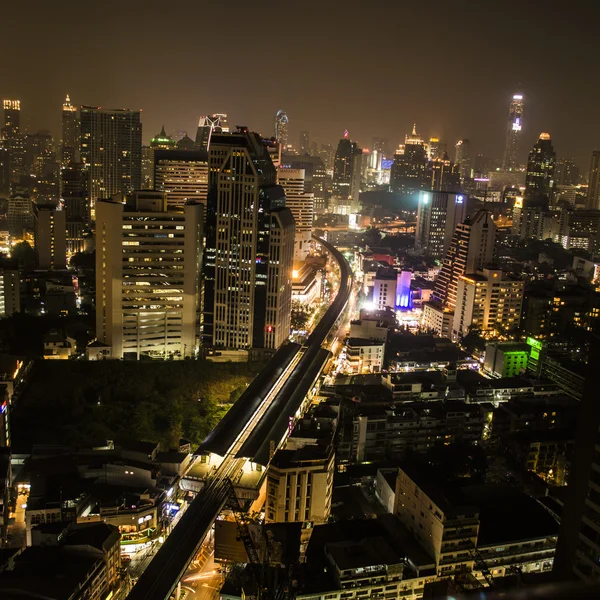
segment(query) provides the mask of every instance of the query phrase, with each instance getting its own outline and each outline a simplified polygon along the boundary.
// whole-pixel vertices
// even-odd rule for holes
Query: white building
[[[201,204],[188,204],[183,207],[167,206],[166,194],[159,192],[135,192],[133,196],[125,198],[118,193],[110,200],[98,201],[96,217],[96,276],[97,340],[112,348],[112,358],[134,357],[139,359],[142,354],[163,358],[193,356],[197,349],[197,316],[199,297],[199,277],[201,261],[203,208]]]
[[[278,183],[283,187],[286,197],[286,207],[290,209],[294,218],[295,226],[294,260],[297,261],[304,261],[309,253],[311,245],[312,228],[314,217],[314,194],[305,192],[305,169],[297,169],[283,168],[279,167],[277,171]]]
[[[424,302],[423,307],[421,326],[425,331],[432,331],[436,335],[442,337],[450,338],[452,333],[452,326],[454,317],[454,313],[451,309],[443,307],[440,303],[434,302]]]
[[[476,273],[463,275],[458,283],[456,309],[454,315],[452,329],[452,336],[455,340],[467,335],[471,327],[482,332],[493,330],[509,330],[518,324],[520,320],[524,288],[524,281],[515,279],[503,273],[501,269],[485,268],[481,271]]]
[[[189,150],[156,150],[154,154],[154,190],[167,192],[167,202],[169,206],[183,206],[187,201],[198,202],[206,205],[208,189],[208,161],[206,152]]]
[[[346,345],[346,370],[352,373],[358,374],[376,372],[380,372],[383,366],[385,349],[385,342],[367,339],[355,338],[349,338]]]

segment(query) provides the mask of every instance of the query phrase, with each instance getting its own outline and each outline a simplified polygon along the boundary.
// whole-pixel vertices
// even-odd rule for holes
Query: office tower
[[[425,144],[421,137],[417,134],[415,123],[411,134],[406,135],[404,145],[397,152],[394,156],[394,161],[391,169],[390,178],[390,189],[394,192],[411,193],[427,187],[427,156]]]
[[[72,162],[62,169],[61,174],[62,188],[61,199],[65,209],[67,250],[68,256],[85,250],[85,232],[90,228],[90,214],[89,181],[88,167],[82,163]]]
[[[45,178],[56,179],[58,175],[56,156],[54,149],[54,141],[52,135],[47,132],[38,132],[34,134],[28,134],[24,136],[24,147],[25,171],[30,175],[34,175],[38,178]]]
[[[44,270],[66,270],[66,255],[67,251],[66,236],[66,212],[61,203],[43,203],[35,202],[33,206],[34,220],[34,237],[37,268]]]
[[[324,165],[326,170],[331,174],[333,174],[334,165],[335,159],[335,150],[331,144],[322,144],[319,151],[319,155]]]
[[[4,140],[5,146],[9,151],[9,158],[11,181],[14,184],[18,184],[22,176],[26,175],[24,168],[24,137],[21,130],[20,121],[20,113],[21,109],[19,100],[3,100],[4,116],[4,125],[1,131],[0,137]]]
[[[278,110],[275,116],[274,131],[275,129],[275,137],[278,143],[284,148],[286,148],[288,140],[288,130],[289,120],[286,112],[282,110]]]
[[[311,245],[312,227],[314,216],[314,209],[315,199],[313,193],[305,193],[305,171],[301,169],[281,168],[277,169],[277,178],[285,193],[286,199],[285,205],[291,212],[294,218],[295,226],[294,261],[304,261],[308,257]]]
[[[457,142],[455,146],[455,163],[459,169],[461,177],[463,180],[472,178],[473,168],[473,161],[472,150],[470,142],[468,139],[462,139]]]
[[[549,133],[541,133],[538,140],[529,154],[526,175],[526,181],[525,200],[526,204],[530,201],[542,201],[547,202],[550,198],[553,191],[554,183],[554,175],[556,156]]]
[[[168,206],[177,205],[182,206],[190,201],[199,202],[206,206],[208,186],[208,157],[206,152],[201,150],[156,150],[154,157],[155,168],[154,179],[155,190],[166,192]]]
[[[175,149],[177,144],[176,140],[166,134],[165,129],[163,124],[160,132],[153,137],[150,141],[150,147],[155,150],[168,150]]]
[[[62,129],[61,152],[61,167],[64,168],[69,164],[73,162],[79,162],[80,138],[80,134],[79,121],[77,113],[77,108],[71,102],[68,93],[62,107]]]
[[[382,157],[388,157],[388,146],[389,142],[387,138],[379,137],[372,137],[372,147],[374,151],[376,151],[382,155]]]
[[[96,200],[110,198],[117,193],[129,194],[141,188],[141,149],[142,127],[140,119],[140,112],[126,109],[102,109],[98,107],[81,106],[80,113],[81,147],[80,152],[81,161],[88,166],[90,181],[89,191],[91,212],[93,217]]]
[[[282,188],[276,182],[276,171],[267,148],[258,134],[250,132],[245,128],[239,128],[234,134],[213,134],[209,154],[209,190],[207,208],[207,243],[204,268],[204,297],[203,338],[207,346],[231,349],[276,348],[289,336],[290,328],[293,255],[294,251],[294,221],[290,210],[285,207],[285,196]]]
[[[309,135],[309,131],[301,131],[300,134],[300,144],[299,146],[300,150],[300,154],[308,154],[310,149]]]
[[[586,201],[586,208],[591,209],[600,209],[600,150],[593,150],[589,175],[587,196]]]
[[[190,203],[183,206],[168,206],[165,192],[139,191],[127,197],[117,193],[112,199],[98,201],[96,213],[96,321],[97,340],[111,348],[112,358],[139,358],[144,355],[163,359],[193,357],[198,350],[197,323],[197,312],[199,308],[199,277],[201,265],[203,208],[201,204]]]
[[[32,201],[28,194],[18,193],[10,195],[8,202],[8,212],[7,217],[9,234],[14,237],[22,238],[25,231],[31,231],[33,228],[33,220]]]
[[[3,261],[0,265],[0,318],[8,317],[16,313],[20,312],[20,274],[17,265],[8,261]]]
[[[8,195],[10,192],[11,177],[10,162],[10,152],[5,140],[0,139],[0,195]]]
[[[467,273],[459,278],[457,288],[457,296],[452,329],[453,340],[459,339],[467,335],[471,329],[483,332],[489,331],[506,332],[519,325],[525,281],[516,279],[498,269],[490,267],[474,273]]]
[[[431,137],[429,141],[427,154],[429,160],[442,159],[447,155],[447,144],[443,142],[442,143],[438,137]]]
[[[314,210],[315,214],[321,214],[326,211],[332,187],[332,179],[325,168],[322,159],[317,155],[312,156],[304,155],[303,156],[285,157],[284,162],[284,166],[293,169],[303,169],[305,174],[304,185],[304,191],[314,195]]]
[[[428,192],[422,191],[419,196],[415,237],[415,248],[429,255],[434,258],[441,259],[447,252],[455,230],[458,224],[464,222],[467,214],[467,195],[447,192]]]
[[[358,212],[359,208],[360,178],[360,171],[362,156],[362,152],[357,143],[350,140],[346,131],[343,138],[339,141],[335,156],[333,172],[333,198],[332,196],[330,211],[339,214],[352,214]]]
[[[555,181],[556,185],[567,186],[574,186],[579,183],[580,173],[579,169],[572,159],[563,158],[556,160],[555,171]]]
[[[593,255],[600,250],[600,210],[594,209],[581,209],[575,210],[568,208],[560,211],[559,230],[558,240],[566,250],[576,248],[587,250]]]
[[[427,169],[425,174],[429,183],[426,187],[428,187],[433,191],[443,191],[454,192],[461,191],[461,176],[457,165],[452,164],[446,152],[441,158],[436,158],[428,162]]]
[[[188,150],[186,151],[196,150],[195,141],[190,138],[186,133],[177,143],[176,148],[179,150]]]
[[[154,169],[155,149],[149,146],[143,145],[141,151],[141,169],[142,189],[149,190],[154,189]]]
[[[211,139],[213,133],[228,133],[229,129],[227,119],[227,114],[221,113],[217,113],[209,116],[201,116],[199,119],[195,142],[196,149],[208,151],[210,147]]]
[[[434,291],[432,295],[434,299],[453,311],[456,305],[457,288],[460,277],[466,273],[473,273],[482,269],[493,260],[494,245],[496,232],[496,227],[489,212],[485,210],[480,210],[472,216],[466,218],[465,222],[458,225],[455,231],[448,251],[444,257],[441,269],[435,282]]]
[[[598,450],[598,437],[600,429],[600,405],[598,398],[597,368],[600,363],[600,344],[596,336],[591,342],[583,398],[580,404],[578,423],[575,438],[575,446],[563,508],[561,512],[561,521],[553,573],[563,580],[571,580],[573,576],[588,582],[598,582],[600,578],[600,565],[598,561],[598,539],[600,535],[600,526],[596,515],[600,514],[600,454]]]
[[[503,170],[510,170],[519,167],[519,155],[522,126],[522,122],[524,106],[523,96],[520,93],[513,96],[510,104],[506,138],[506,142],[503,163]]]

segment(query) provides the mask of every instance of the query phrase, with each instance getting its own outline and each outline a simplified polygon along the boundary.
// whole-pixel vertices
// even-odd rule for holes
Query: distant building
[[[76,340],[68,335],[63,331],[52,329],[44,337],[44,360],[66,360],[74,356],[76,352]]]
[[[287,146],[288,140],[288,132],[289,120],[288,116],[286,112],[282,110],[278,110],[275,116],[274,129],[275,133],[275,137],[278,143],[284,148]]]
[[[91,217],[90,212],[89,175],[88,167],[82,163],[71,162],[61,170],[61,197],[64,207],[66,222],[67,253],[71,254],[84,251],[86,240],[85,233],[89,230]]]
[[[310,149],[310,137],[308,131],[300,131],[300,142],[299,146],[301,154],[308,154]]]
[[[399,148],[394,157],[390,175],[390,189],[394,192],[410,193],[427,188],[427,165],[428,159],[424,140],[417,133],[415,124],[411,134],[406,134],[404,145]]]
[[[600,209],[600,150],[594,150],[592,154],[589,176],[586,203],[586,209]]]
[[[526,204],[533,200],[543,200],[547,203],[551,198],[554,188],[554,174],[556,159],[556,154],[552,145],[551,139],[549,133],[541,133],[538,140],[530,152],[527,165],[525,199]]]
[[[208,116],[200,116],[195,141],[196,150],[203,150],[209,152],[211,140],[213,133],[229,133],[229,128],[227,120],[227,114],[222,113],[219,113]]]
[[[499,269],[488,267],[476,273],[468,273],[462,276],[458,281],[456,308],[453,320],[452,331],[453,340],[467,335],[472,328],[479,331],[507,331],[519,325],[523,298],[524,281],[515,279],[505,274]]]
[[[503,170],[508,171],[516,169],[519,164],[519,155],[523,124],[523,118],[524,104],[523,95],[519,94],[515,94],[512,99],[510,104],[507,128],[505,148],[503,163]]]
[[[20,273],[17,265],[9,262],[3,263],[0,262],[0,318],[8,317],[16,313],[20,312]]]
[[[167,196],[167,202],[169,206],[182,206],[189,202],[198,202],[206,206],[208,187],[208,158],[206,152],[202,151],[168,150],[157,150],[154,155],[154,190],[166,192]]]
[[[441,337],[450,338],[452,333],[452,328],[454,317],[454,311],[448,307],[444,307],[441,303],[433,301],[423,303],[423,311],[421,325],[426,332],[432,332]]]
[[[67,246],[66,237],[67,233],[66,212],[61,204],[44,204],[34,203],[34,233],[36,260],[38,268],[45,270],[61,270],[66,269],[66,258]]]
[[[139,358],[143,355],[165,358],[183,358],[196,355],[198,347],[199,280],[202,251],[202,232],[203,212],[202,205],[190,203],[182,207],[167,205],[166,193],[160,192],[138,192],[131,196],[116,195],[112,200],[99,201],[96,222],[96,332],[98,340],[111,348],[113,358]]]
[[[428,192],[422,191],[419,195],[415,236],[415,248],[435,258],[441,259],[448,250],[457,225],[464,222],[467,215],[467,195],[445,192]]]
[[[17,193],[11,195],[8,200],[8,212],[7,217],[9,233],[14,237],[21,238],[25,231],[32,231],[34,226],[32,201],[28,194]]]
[[[470,141],[467,139],[462,139],[457,142],[455,146],[455,163],[460,171],[461,179],[471,179],[473,171],[473,156]]]
[[[314,217],[314,207],[315,201],[314,194],[305,192],[305,171],[301,169],[278,168],[277,173],[278,183],[282,186],[286,197],[285,205],[291,212],[294,218],[295,226],[294,261],[304,261],[308,257],[312,243],[312,229]]]
[[[71,163],[79,163],[80,135],[79,120],[76,107],[71,102],[68,93],[62,107],[62,128],[61,151],[61,168],[64,168]]]
[[[362,151],[356,142],[351,141],[348,137],[348,132],[345,132],[345,136],[339,141],[334,161],[333,172],[333,195],[331,201],[330,212],[346,215],[357,213],[359,210],[359,199],[361,175],[361,169]]]
[[[4,147],[8,149],[9,167],[10,172],[11,190],[20,183],[21,178],[26,175],[25,170],[25,154],[24,141],[25,137],[20,126],[20,117],[21,107],[20,100],[7,100],[3,100],[4,118],[4,125],[0,132],[0,137],[4,142]]]
[[[381,372],[383,368],[385,352],[385,341],[380,341],[371,339],[355,338],[350,337],[346,343],[346,356],[345,367],[348,372],[356,374]]]
[[[103,109],[99,107],[81,106],[80,113],[81,144],[80,149],[81,161],[88,166],[90,179],[89,190],[91,211],[93,216],[96,201],[112,197],[116,193],[130,194],[141,188],[142,130],[140,111],[121,109]]]

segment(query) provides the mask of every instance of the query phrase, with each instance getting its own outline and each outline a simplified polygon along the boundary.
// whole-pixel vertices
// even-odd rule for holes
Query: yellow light
[[[294,269],[292,272],[292,275],[293,279],[297,279],[299,275],[299,274],[298,270]]]

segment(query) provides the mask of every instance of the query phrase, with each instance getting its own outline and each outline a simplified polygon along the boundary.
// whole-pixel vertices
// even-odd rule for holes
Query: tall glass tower
[[[289,121],[286,111],[280,110],[276,113],[275,120],[275,136],[277,140],[282,147],[285,148],[287,144],[288,138],[288,127]]]
[[[522,124],[524,105],[523,95],[519,94],[515,94],[511,100],[507,128],[506,143],[503,161],[503,170],[515,169],[518,165],[518,157],[522,128]]]

